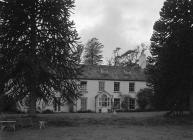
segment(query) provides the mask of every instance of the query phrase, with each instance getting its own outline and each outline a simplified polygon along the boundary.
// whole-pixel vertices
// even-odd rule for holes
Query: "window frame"
[[[129,82],[129,92],[135,92],[135,82]],[[130,85],[133,84],[133,86]]]
[[[111,103],[110,104],[111,100],[109,96],[108,98],[108,96],[104,94],[102,95],[98,98],[98,106],[101,107],[110,107]],[[105,98],[104,99],[104,97],[105,97]]]
[[[129,98],[129,109],[131,110],[135,110],[136,106],[136,99],[134,98]]]
[[[80,81],[80,90],[83,91],[87,91],[87,81]],[[86,84],[81,84],[84,83]]]
[[[115,109],[120,109],[121,107],[121,99],[119,98],[114,98],[113,107]],[[116,103],[117,106],[115,106]],[[115,102],[115,100],[116,100],[116,101]]]
[[[88,100],[87,97],[81,97],[80,100],[80,105],[81,109],[80,107],[81,111],[86,111],[87,109],[87,104]]]
[[[98,85],[99,89],[97,90],[101,91],[105,91],[105,81],[99,81],[99,87]]]
[[[120,82],[114,82],[114,92],[120,92]]]

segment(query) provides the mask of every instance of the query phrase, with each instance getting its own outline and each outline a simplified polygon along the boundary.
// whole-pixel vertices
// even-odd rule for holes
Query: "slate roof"
[[[146,79],[144,72],[145,71],[138,66],[133,67],[129,68],[116,66],[98,65],[82,65],[81,67],[82,71],[80,75],[79,74],[78,79],[93,80],[105,80],[122,81],[145,81]]]

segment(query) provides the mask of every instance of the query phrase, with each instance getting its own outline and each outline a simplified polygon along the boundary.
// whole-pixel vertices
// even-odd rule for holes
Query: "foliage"
[[[89,40],[86,44],[85,49],[85,53],[83,57],[84,59],[84,64],[91,65],[98,65],[102,63],[102,59],[103,57],[101,53],[102,53],[102,49],[104,46],[99,41],[97,38],[93,38]]]
[[[139,45],[134,49],[133,50],[129,50],[124,53],[120,56],[120,64],[123,66],[136,66],[134,65],[138,64],[140,57],[147,49],[149,47],[143,43],[142,43]]]
[[[147,70],[148,80],[149,86],[153,88],[155,93],[155,99],[157,103],[157,107],[162,108],[168,108],[171,110],[184,110],[187,105],[188,99],[193,89],[193,73],[192,75],[193,67],[193,42],[192,38],[193,34],[193,18],[192,20],[193,13],[192,8],[193,10],[193,1],[183,0],[166,0],[162,9],[160,13],[160,18],[154,25],[154,32],[151,39],[152,43],[151,44],[151,51],[152,57],[149,57],[148,60],[149,66],[148,64]]]
[[[122,107],[124,111],[128,111],[129,109],[129,97],[124,97],[122,102],[121,103],[121,107]]]
[[[51,110],[47,109],[43,111],[42,114],[51,114],[55,113]]]
[[[4,95],[5,96],[0,96],[0,112],[17,112],[16,101],[15,102],[14,98]]]
[[[77,113],[94,113],[94,111],[90,110],[78,110]]]
[[[140,109],[144,110],[148,108],[148,106],[151,107],[153,107],[153,94],[152,90],[148,88],[143,88],[145,89],[141,89],[137,94],[137,102],[140,108]]]
[[[114,50],[113,51],[113,57],[108,58],[107,61],[107,65],[112,66],[112,65],[117,66],[122,66],[126,67],[135,66],[139,61],[139,59],[142,53],[143,53],[147,50],[148,46],[146,45],[144,44],[146,43],[142,43],[135,48],[136,49],[129,50],[120,55],[120,50],[122,49],[118,47]]]
[[[5,0],[0,2],[0,52],[3,57],[0,57],[0,69],[4,74],[0,82],[1,88],[3,92],[12,96],[17,100],[24,98],[28,94],[30,95],[31,107],[34,108],[37,98],[42,98],[46,100],[54,96],[53,91],[54,90],[62,91],[62,97],[68,100],[73,100],[77,98],[76,89],[77,89],[75,80],[79,70],[78,65],[80,61],[80,46],[78,42],[78,36],[76,31],[74,28],[74,23],[70,19],[71,9],[74,8],[74,0],[48,0],[44,1],[36,0]]]

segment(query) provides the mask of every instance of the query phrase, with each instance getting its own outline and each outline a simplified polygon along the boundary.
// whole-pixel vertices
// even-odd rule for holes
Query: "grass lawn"
[[[191,118],[178,118],[174,119],[166,118],[162,117],[163,113],[152,112],[150,113],[119,113],[115,115],[111,114],[98,114],[92,113],[88,114],[82,113],[72,113],[50,114],[40,115],[35,119],[41,120],[45,120],[48,122],[48,126],[44,130],[39,130],[37,127],[33,128],[20,128],[15,132],[0,132],[0,140],[193,140],[193,123]],[[20,115],[12,115],[13,118]]]

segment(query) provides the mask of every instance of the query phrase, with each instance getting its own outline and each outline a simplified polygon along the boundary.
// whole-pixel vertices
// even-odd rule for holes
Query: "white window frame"
[[[81,104],[81,109],[82,111],[86,111],[87,109],[87,101],[88,103],[87,97],[82,97],[80,98]],[[85,108],[84,109],[84,107],[85,107]]]
[[[104,94],[102,95],[98,98],[98,106],[101,107],[109,107],[110,105],[110,101],[111,103],[110,97],[108,97],[108,96]],[[107,96],[104,98],[102,97]]]
[[[80,81],[80,90],[83,91],[87,91],[87,85],[87,81]],[[82,84],[83,82],[86,83],[86,84]]]
[[[114,108],[116,109],[120,109],[121,107],[121,99],[119,98],[114,98]],[[119,100],[119,104],[118,108],[115,107],[115,100]],[[117,101],[117,103],[118,103],[118,102]]]
[[[104,91],[105,89],[105,81],[99,81],[99,91]]]
[[[135,109],[136,105],[135,107],[136,103],[136,99],[134,98],[129,98],[129,109],[131,110],[135,110]]]
[[[120,82],[114,82],[114,92],[120,92]],[[116,87],[116,83],[119,83],[117,84],[118,87]],[[117,89],[119,89],[117,90]],[[116,88],[115,87],[116,87]]]
[[[129,88],[129,92],[135,92],[135,82],[129,82]],[[131,84],[133,84],[133,87],[130,85]],[[132,90],[131,91],[131,89],[132,89]]]

